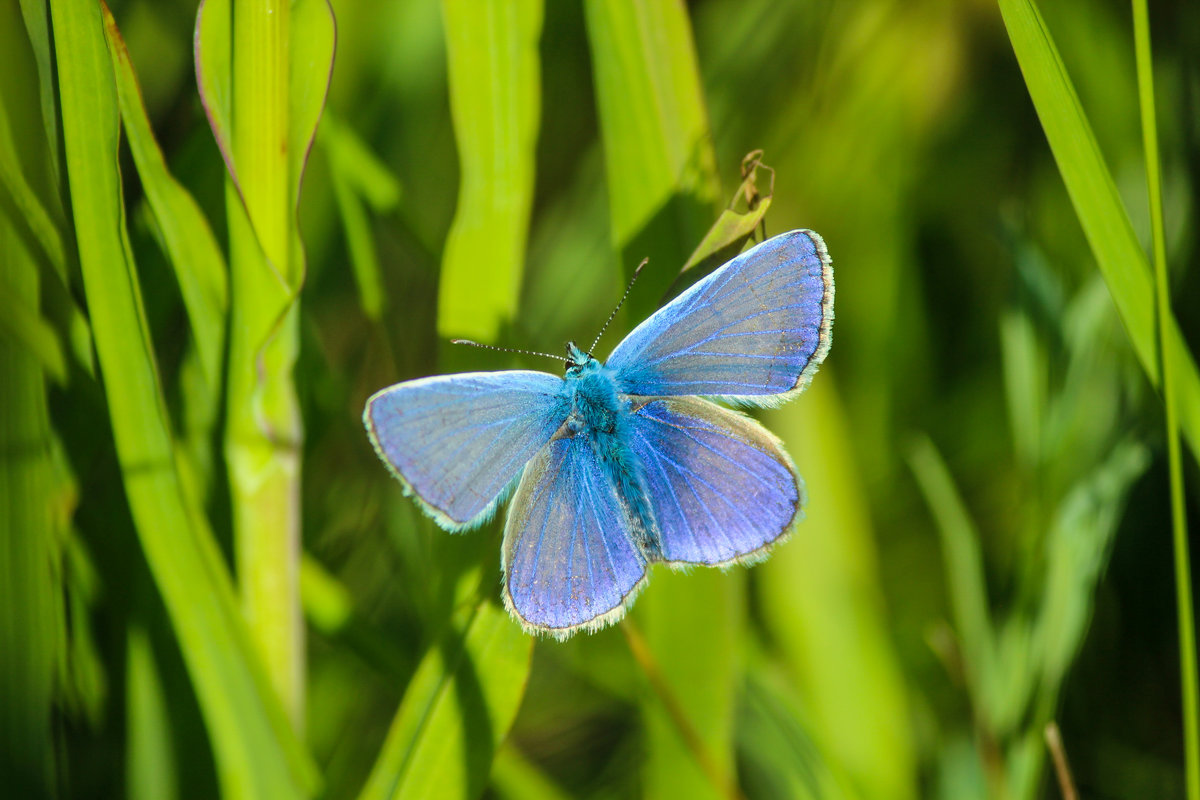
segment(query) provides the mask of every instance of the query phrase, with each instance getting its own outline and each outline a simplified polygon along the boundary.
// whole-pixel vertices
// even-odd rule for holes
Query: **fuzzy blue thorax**
[[[567,342],[568,366],[564,377],[566,394],[572,406],[566,424],[571,435],[586,437],[607,474],[613,482],[632,522],[638,545],[649,560],[660,554],[656,521],[649,503],[641,465],[629,446],[628,417],[631,412],[631,401],[618,393],[615,373],[591,355],[582,351],[574,342]]]

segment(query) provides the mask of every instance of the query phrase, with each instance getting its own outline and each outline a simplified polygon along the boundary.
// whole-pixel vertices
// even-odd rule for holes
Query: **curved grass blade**
[[[211,736],[223,792],[230,797],[300,797],[315,791],[317,781],[314,766],[293,734],[256,658],[235,603],[229,579],[205,520],[181,484],[168,418],[126,233],[118,161],[118,102],[100,7],[88,0],[55,0],[51,6],[57,57],[66,158],[82,273],[117,451],[132,516],[149,565],[168,611]]]
[[[475,602],[452,618],[446,635],[425,654],[406,690],[379,757],[359,800],[438,797],[450,800],[477,798],[485,787],[495,752],[512,724],[525,689],[533,642],[490,597]],[[495,583],[486,578],[481,584],[490,591]]]
[[[215,237],[201,210],[189,193],[170,173],[156,141],[144,106],[135,70],[124,42],[108,7],[101,3],[109,49],[112,58],[121,117],[131,151],[149,206],[178,281],[193,333],[193,340],[215,404],[220,386],[228,299],[228,281],[225,264]]]
[[[1162,384],[1155,329],[1154,287],[1146,255],[1140,245],[1055,44],[1033,0],[998,0],[1009,38],[1060,173],[1086,237],[1140,363],[1154,386]],[[1172,316],[1168,318],[1164,359],[1170,359],[1178,382],[1175,393],[1180,414],[1179,426],[1194,455],[1200,460],[1200,373]]]
[[[543,12],[541,0],[503,1],[443,0],[451,107],[461,167],[458,206],[445,246],[438,305],[438,332],[445,336],[464,336],[492,342],[503,325],[511,322],[517,309],[533,200],[536,138],[540,113],[540,72],[538,48]]]

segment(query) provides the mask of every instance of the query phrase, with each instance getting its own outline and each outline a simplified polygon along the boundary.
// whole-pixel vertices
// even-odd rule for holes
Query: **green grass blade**
[[[540,116],[540,73],[538,46],[543,13],[541,0],[473,2],[469,0],[444,0],[442,4],[446,35],[451,106],[461,170],[458,205],[444,251],[438,309],[438,332],[444,336],[459,335],[490,341],[495,339],[502,326],[512,321],[518,305],[533,198],[536,138]]]
[[[67,371],[66,358],[56,332],[40,315],[35,307],[30,307],[22,297],[22,293],[9,284],[6,276],[0,272],[0,339],[6,339],[10,346],[20,348],[33,357],[55,382],[61,384],[66,383]]]
[[[169,172],[150,125],[132,61],[111,12],[102,4],[110,53],[112,57],[120,109],[134,163],[140,177],[154,230],[175,272],[193,335],[181,369],[183,413],[183,446],[192,463],[199,497],[208,497],[213,469],[212,437],[220,411],[228,290],[228,273],[220,248],[206,218],[190,194]]]
[[[485,787],[495,752],[512,724],[525,688],[533,642],[494,600],[490,597],[477,601],[453,619],[447,634],[425,654],[408,686],[379,757],[359,800],[436,797],[451,800],[477,798]],[[481,585],[491,592],[495,582],[486,578]]]
[[[68,273],[67,256],[61,226],[61,214],[55,202],[51,201],[53,214],[34,189],[25,171],[27,167],[18,153],[6,107],[0,103],[0,213],[7,211],[16,232],[47,276],[42,288],[50,325],[57,335],[57,340],[68,343],[72,355],[88,374],[94,374],[90,331],[86,320],[66,286]],[[36,37],[49,34],[39,29],[39,13],[48,13],[45,8],[26,8],[27,2],[21,5],[27,13],[30,34],[34,39],[34,49],[38,52]],[[47,349],[43,349],[44,362],[58,381],[65,381],[65,371],[60,373],[54,365],[58,358]],[[56,163],[56,159],[40,145],[36,146],[50,163]],[[54,92],[50,89],[50,102],[54,103]],[[48,344],[41,344],[43,348],[53,348]],[[45,338],[39,333],[36,338]]]
[[[317,781],[312,763],[292,733],[252,650],[244,624],[237,611],[229,579],[203,516],[193,506],[178,477],[175,451],[135,271],[126,238],[120,178],[117,167],[118,101],[100,7],[88,0],[55,0],[52,5],[66,157],[81,269],[117,451],[132,516],[149,565],[167,607],[209,731],[224,794],[231,797],[294,797],[312,793]]]
[[[1033,0],[997,0],[1029,92],[1078,217],[1140,363],[1154,386],[1162,384],[1156,337],[1154,289],[1147,258],[1138,241],[1073,86],[1049,32]],[[1194,455],[1200,460],[1200,374],[1173,318],[1168,316],[1165,355],[1171,362],[1178,382],[1175,393],[1180,415],[1179,426]]]
[[[53,74],[53,54],[50,41],[49,8],[46,0],[20,0],[21,11],[37,65],[40,100],[51,174],[57,187],[61,179],[59,164],[59,154],[60,138],[58,124],[57,102]],[[56,210],[61,211],[61,207],[55,204]]]
[[[130,627],[127,634],[126,691],[126,722],[128,740],[126,762],[126,796],[131,800],[171,800],[178,796],[178,778],[173,750],[170,724],[165,693],[149,636],[143,626],[136,624]]]
[[[1170,480],[1170,500],[1173,534],[1178,634],[1180,652],[1187,793],[1190,800],[1200,800],[1200,688],[1198,684],[1195,623],[1182,466],[1178,430],[1177,360],[1169,357],[1173,331],[1163,214],[1161,168],[1159,157],[1149,19],[1145,0],[1132,0],[1138,85],[1152,231],[1158,352],[1162,371],[1161,390],[1163,399]],[[1184,398],[1185,405],[1196,398]]]
[[[0,784],[15,796],[50,797],[56,794],[58,767],[52,726],[55,664],[62,656],[63,624],[61,565],[64,532],[61,518],[57,520],[50,421],[41,363],[27,348],[0,335],[0,654],[0,778]],[[38,269],[4,217],[0,214],[0,290],[6,303],[36,310],[39,292]],[[9,32],[0,31],[0,44],[8,38]]]
[[[491,777],[490,788],[502,800],[568,800],[572,796],[559,786],[535,765],[528,760],[510,741],[500,748],[495,757]]]
[[[712,223],[720,193],[691,28],[684,5],[673,1],[587,0],[585,10],[607,177],[612,239],[627,277],[644,257],[651,260],[639,279],[640,289],[628,299],[627,312],[632,320],[647,317]]]
[[[1045,690],[1054,698],[1082,644],[1092,612],[1095,589],[1107,564],[1112,543],[1122,518],[1126,498],[1134,483],[1145,472],[1150,460],[1146,447],[1131,438],[1116,445],[1107,459],[1079,481],[1064,498],[1058,509],[1046,539],[1045,579],[1035,631],[1038,638],[1034,648],[1038,654]]]
[[[22,225],[29,234],[28,238],[36,253],[51,267],[61,280],[65,280],[67,272],[65,250],[59,227],[30,184],[22,169],[21,160],[18,156],[7,116],[7,110],[0,105],[0,190],[7,194],[6,205],[11,205],[16,217],[15,221]]]
[[[952,612],[969,688],[975,696],[977,707],[989,714],[990,708],[988,688],[996,670],[995,631],[988,606],[988,597],[978,533],[945,463],[931,441],[923,437],[913,444],[909,454],[910,465],[936,521],[941,538],[945,575]]]
[[[393,211],[401,199],[399,182],[349,127],[332,117],[327,117],[321,127],[319,142],[328,159],[331,181],[364,313],[371,321],[380,321],[386,306],[382,276],[372,228],[365,204],[378,213]]]
[[[798,800],[821,800],[825,798],[854,796],[853,787],[839,785],[814,741],[805,715],[786,686],[780,681],[750,673],[741,692],[738,705],[738,750],[744,770],[741,777],[749,796],[767,798],[794,798]]]
[[[854,790],[846,796],[875,799],[916,797],[916,756],[909,727],[908,701],[879,587],[879,568],[860,469],[852,457],[851,434],[831,373],[823,371],[800,399],[763,415],[767,425],[780,436],[805,482],[808,496],[804,518],[791,539],[756,570],[766,628],[807,712],[805,726],[838,782]]]
[[[376,214],[392,213],[400,203],[401,187],[397,178],[351,127],[332,116],[326,116],[320,130],[319,141],[329,161],[330,177],[364,313],[372,321],[381,321],[387,303],[374,234],[365,204]]]
[[[403,193],[401,184],[392,170],[356,131],[337,116],[328,114],[323,118],[318,137],[319,143],[326,151],[331,163],[331,168],[341,173],[348,183],[367,203],[376,214],[385,214],[394,211],[399,205]]]
[[[300,451],[303,428],[292,375],[299,350],[299,293],[306,268],[295,217],[301,177],[327,91],[334,49],[334,20],[327,0],[301,0],[291,3],[268,0],[233,4],[226,0],[206,0],[198,13],[195,54],[199,86],[211,126],[230,173],[226,203],[230,237],[231,315],[225,451],[229,468],[238,569],[246,614],[274,684],[297,727],[304,718],[304,630],[299,595]]]
[[[214,396],[220,390],[228,294],[228,281],[226,267],[215,236],[199,207],[184,187],[171,175],[151,129],[130,55],[110,11],[102,4],[108,42],[114,68],[120,112],[132,155],[151,211],[178,281],[193,333],[193,339],[205,377]]]

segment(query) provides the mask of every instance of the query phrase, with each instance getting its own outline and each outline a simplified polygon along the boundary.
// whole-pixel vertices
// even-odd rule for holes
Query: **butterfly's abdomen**
[[[587,438],[604,470],[615,486],[629,516],[637,544],[649,560],[657,559],[660,554],[657,527],[647,495],[640,462],[631,447],[628,429],[629,402],[618,395],[615,382],[608,371],[597,364],[595,368],[571,380],[574,385],[574,407],[568,424],[577,434]]]

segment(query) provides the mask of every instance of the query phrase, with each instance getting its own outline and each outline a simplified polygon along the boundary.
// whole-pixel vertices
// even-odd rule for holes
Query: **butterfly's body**
[[[629,418],[633,410],[633,399],[619,393],[616,374],[592,356],[580,350],[573,341],[567,344],[568,366],[564,380],[565,397],[569,399],[571,409],[563,427],[557,435],[582,437],[590,447],[606,476],[616,488],[617,496],[626,513],[633,537],[648,562],[655,560],[661,553],[652,509],[648,501],[642,466],[629,444]]]
[[[794,231],[763,242],[696,283],[637,327],[602,363],[570,342],[565,377],[530,371],[487,372],[423,378],[384,389],[369,400],[363,418],[378,453],[418,504],[448,530],[471,529],[488,518],[516,480],[502,547],[505,605],[527,630],[563,638],[579,630],[594,630],[618,620],[647,579],[650,564],[723,566],[759,560],[788,536],[802,515],[804,492],[801,480],[779,441],[756,421],[704,398],[717,397],[745,405],[773,405],[802,391],[829,349],[833,307],[832,271],[823,241],[811,231]]]

